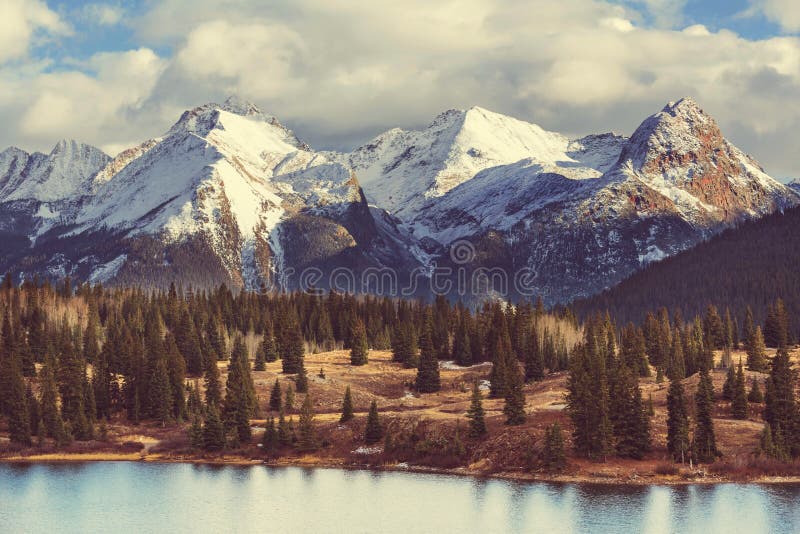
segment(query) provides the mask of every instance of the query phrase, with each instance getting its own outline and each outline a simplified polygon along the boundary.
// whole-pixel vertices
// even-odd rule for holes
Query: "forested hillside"
[[[579,316],[588,316],[591,312],[608,310],[618,321],[642,321],[646,313],[664,306],[672,310],[681,310],[686,317],[704,313],[708,304],[715,304],[721,311],[728,307],[734,319],[740,326],[745,317],[747,306],[751,307],[756,321],[764,323],[770,304],[779,298],[783,299],[791,319],[790,329],[795,339],[800,331],[800,209],[795,208],[755,221],[744,223],[734,229],[730,229],[690,250],[649,266],[620,284],[592,298],[575,302],[573,308]]]

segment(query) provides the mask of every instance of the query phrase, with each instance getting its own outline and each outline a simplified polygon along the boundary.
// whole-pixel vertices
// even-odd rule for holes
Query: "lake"
[[[581,484],[521,483],[497,480],[426,474],[325,469],[246,467],[117,462],[56,464],[0,464],[0,533],[49,532],[119,532],[130,534],[149,532],[278,532],[282,533],[361,532],[390,533],[544,532],[701,533],[800,532],[800,485],[729,484],[677,486],[614,486]]]

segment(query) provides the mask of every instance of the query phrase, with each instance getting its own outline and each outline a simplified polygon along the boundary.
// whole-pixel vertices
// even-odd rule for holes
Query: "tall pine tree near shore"
[[[485,411],[482,404],[483,397],[480,391],[477,380],[473,385],[472,391],[471,404],[466,416],[469,421],[469,435],[474,438],[481,437],[487,433],[487,430],[485,422]]]
[[[693,458],[699,463],[712,463],[721,455],[717,449],[712,414],[714,403],[714,387],[708,369],[703,368],[700,372],[700,379],[695,397],[695,426],[692,444]]]
[[[506,416],[506,425],[520,425],[524,423],[526,419],[525,406],[525,397],[523,387],[524,383],[522,374],[519,369],[517,361],[515,359],[509,363],[506,372],[506,387],[505,402],[503,412]]]
[[[364,437],[365,444],[373,444],[379,442],[383,437],[383,431],[378,412],[377,403],[374,399],[371,404],[367,419]]]
[[[689,423],[686,404],[684,396],[684,389],[681,380],[673,377],[670,381],[669,389],[667,395],[667,448],[674,460],[684,462],[688,459],[691,445],[689,434]]]

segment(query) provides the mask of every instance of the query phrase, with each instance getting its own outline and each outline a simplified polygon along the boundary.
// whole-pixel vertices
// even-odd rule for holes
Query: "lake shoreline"
[[[640,476],[632,472],[626,477],[593,476],[585,473],[569,474],[553,474],[516,471],[502,471],[488,472],[461,467],[457,468],[442,468],[403,464],[388,464],[378,465],[349,463],[311,456],[272,460],[235,456],[208,458],[164,455],[158,454],[142,455],[138,453],[107,453],[44,454],[38,455],[0,457],[0,463],[11,464],[39,464],[117,462],[168,464],[186,464],[216,466],[245,467],[262,465],[268,467],[288,467],[334,469],[381,472],[399,472],[467,477],[479,479],[492,479],[528,483],[589,484],[616,486],[671,486],[729,484],[800,484],[800,476],[767,476],[740,478],[733,478],[712,474],[703,475],[698,470],[698,476],[690,478],[678,475],[656,475]]]

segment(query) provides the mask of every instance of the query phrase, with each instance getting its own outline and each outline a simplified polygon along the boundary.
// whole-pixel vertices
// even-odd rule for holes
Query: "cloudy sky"
[[[12,144],[28,150],[49,150],[59,138],[74,138],[100,146],[111,153],[166,131],[184,109],[235,94],[251,100],[289,126],[316,148],[349,148],[388,128],[423,126],[442,110],[477,105],[515,116],[570,135],[611,130],[629,135],[644,117],[660,109],[667,102],[690,94],[720,122],[724,133],[780,180],[800,175],[800,0],[439,0],[364,1],[348,0],[116,0],[94,3],[71,0],[1,0],[0,9],[0,148]]]

